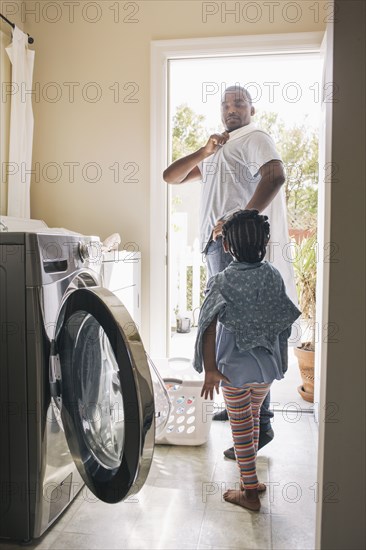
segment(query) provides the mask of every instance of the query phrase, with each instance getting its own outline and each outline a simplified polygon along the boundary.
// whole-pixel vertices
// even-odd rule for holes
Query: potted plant
[[[307,401],[314,402],[314,370],[315,348],[315,322],[316,300],[316,283],[317,249],[316,233],[315,231],[306,237],[303,237],[298,246],[296,256],[293,261],[300,310],[302,311],[301,322],[303,335],[304,324],[306,325],[305,330],[306,337],[302,344],[294,350],[298,360],[302,381],[302,385],[298,387],[299,394]]]

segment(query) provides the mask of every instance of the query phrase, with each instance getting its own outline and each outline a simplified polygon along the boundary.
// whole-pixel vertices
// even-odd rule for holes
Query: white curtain
[[[32,155],[33,131],[34,124],[31,95],[34,61],[34,51],[28,50],[28,36],[15,26],[13,33],[13,42],[6,50],[12,64],[11,104],[8,181],[8,215],[17,217],[30,218],[30,187]]]

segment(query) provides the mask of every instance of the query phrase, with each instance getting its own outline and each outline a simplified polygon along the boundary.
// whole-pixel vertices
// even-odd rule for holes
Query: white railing
[[[201,268],[205,268],[205,264],[203,260],[203,256],[200,250],[199,241],[197,237],[194,241],[193,246],[187,245],[187,229],[184,217],[175,215],[175,222],[178,222],[178,216],[179,216],[179,223],[175,226],[179,228],[177,231],[171,231],[171,236],[172,240],[171,245],[170,274],[171,310],[171,325],[175,326],[177,316],[190,317],[192,324],[197,322],[200,305],[200,288]],[[192,270],[192,300],[188,307],[187,301],[187,272],[190,267]]]

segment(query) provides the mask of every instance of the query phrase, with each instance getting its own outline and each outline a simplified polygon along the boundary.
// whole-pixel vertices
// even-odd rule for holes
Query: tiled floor
[[[232,445],[229,422],[213,422],[207,443],[201,446],[156,446],[151,470],[146,483],[139,493],[124,503],[109,505],[95,499],[90,492],[84,490],[53,526],[39,541],[27,546],[28,549],[72,550],[153,549],[241,549],[313,549],[315,534],[317,428],[312,411],[312,405],[302,400],[296,389],[300,382],[296,361],[290,349],[289,369],[284,380],[275,383],[270,390],[275,413],[273,421],[275,439],[258,453],[259,480],[267,482],[267,492],[261,497],[262,507],[259,513],[251,512],[225,502],[222,497],[226,489],[234,486],[239,481],[236,463],[223,457],[222,451]],[[0,550],[10,550],[21,547],[15,544],[0,544]],[[179,341],[187,351],[187,338],[192,339],[192,333]],[[186,356],[176,345],[175,356]],[[215,400],[221,405],[223,401],[221,395]]]
[[[312,413],[276,412],[273,423],[275,439],[258,453],[259,479],[268,483],[268,491],[261,497],[262,507],[259,513],[251,512],[223,501],[222,495],[226,488],[234,486],[239,481],[235,462],[223,458],[222,451],[231,445],[229,422],[213,422],[207,444],[198,447],[156,446],[152,467],[147,482],[139,493],[124,503],[109,505],[93,499],[87,491],[82,492],[44,537],[26,548],[61,550],[70,549],[175,549],[314,549],[316,482],[316,428],[313,424]],[[17,544],[0,544],[0,550],[20,548]]]

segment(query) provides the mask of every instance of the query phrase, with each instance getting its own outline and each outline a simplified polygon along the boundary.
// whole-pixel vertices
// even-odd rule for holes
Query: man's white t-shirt
[[[219,219],[226,218],[239,209],[244,209],[252,197],[261,178],[259,170],[263,165],[272,160],[282,160],[271,137],[265,132],[257,128],[253,122],[243,127],[231,132],[229,140],[212,155],[198,165],[202,175],[201,199],[200,204],[200,236],[201,250],[204,251],[211,238],[212,231]],[[293,248],[289,239],[286,207],[284,191],[282,187],[268,207],[261,213],[269,217],[271,239],[267,248],[266,260],[273,264],[280,272],[284,280],[288,296],[296,304],[298,303],[291,259]]]

